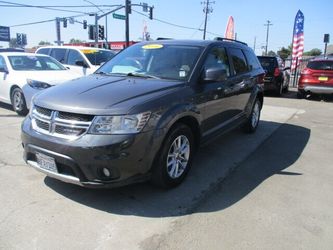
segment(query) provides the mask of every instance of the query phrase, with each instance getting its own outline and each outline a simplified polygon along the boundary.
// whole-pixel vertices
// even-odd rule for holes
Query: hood
[[[34,100],[35,105],[54,110],[85,114],[101,115],[116,114],[126,114],[136,102],[142,103],[184,86],[184,82],[153,79],[126,77],[104,76],[94,74],[81,78],[47,89],[36,96]],[[138,100],[135,102],[132,100]]]
[[[43,71],[39,70],[41,71],[16,71],[14,75],[19,76],[26,79],[30,79],[39,81],[47,83],[51,85],[57,85],[64,82],[80,77],[81,75],[74,72],[72,72],[68,70],[51,70]]]

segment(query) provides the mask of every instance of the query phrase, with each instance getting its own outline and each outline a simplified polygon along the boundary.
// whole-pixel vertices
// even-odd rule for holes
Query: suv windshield
[[[17,56],[8,56],[11,65],[14,70],[25,71],[32,71],[37,70],[35,71],[44,70],[66,70],[66,68],[54,59],[50,57],[46,56],[34,56],[36,55],[26,56],[19,55]]]
[[[188,80],[189,76],[190,76],[196,61],[202,50],[202,47],[192,46],[156,44],[138,44],[130,47],[119,54],[107,63],[102,66],[96,73],[117,74],[146,77],[176,80]]]
[[[114,52],[109,50],[100,50],[92,48],[90,49],[81,49],[81,52],[85,54],[85,55],[88,59],[92,65],[100,65],[110,60],[115,54]]]
[[[310,61],[307,66],[307,68],[313,69],[316,70],[333,70],[333,61]]]

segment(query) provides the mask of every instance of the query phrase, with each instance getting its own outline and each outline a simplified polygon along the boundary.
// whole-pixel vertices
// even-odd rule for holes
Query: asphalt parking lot
[[[333,100],[323,101],[319,99],[299,100],[295,98],[295,93],[291,92],[283,98],[266,97],[260,125],[256,134],[248,135],[236,130],[201,148],[195,159],[195,163],[186,181],[179,187],[169,191],[158,189],[148,184],[140,184],[112,190],[91,190],[53,180],[27,166],[22,159],[22,149],[20,139],[20,124],[23,118],[18,116],[5,105],[0,106],[0,205],[0,249],[333,249],[333,174],[332,170],[333,154]]]

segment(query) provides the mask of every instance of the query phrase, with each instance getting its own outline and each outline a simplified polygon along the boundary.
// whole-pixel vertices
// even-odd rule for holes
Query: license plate
[[[41,153],[36,153],[36,158],[38,166],[43,169],[53,172],[58,172],[54,158],[48,156]]]
[[[318,77],[318,80],[321,81],[327,81],[328,79],[328,77]]]

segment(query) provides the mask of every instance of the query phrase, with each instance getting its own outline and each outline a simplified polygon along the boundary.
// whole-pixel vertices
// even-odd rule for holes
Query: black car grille
[[[75,139],[87,132],[95,116],[91,115],[79,114],[73,113],[56,111],[37,106],[33,106],[31,114],[32,122],[32,126],[34,130],[43,134],[46,134],[66,139]]]
[[[79,121],[90,122],[95,117],[91,115],[89,115],[77,114],[65,112],[59,112],[58,114],[58,118],[61,119],[70,120]]]

